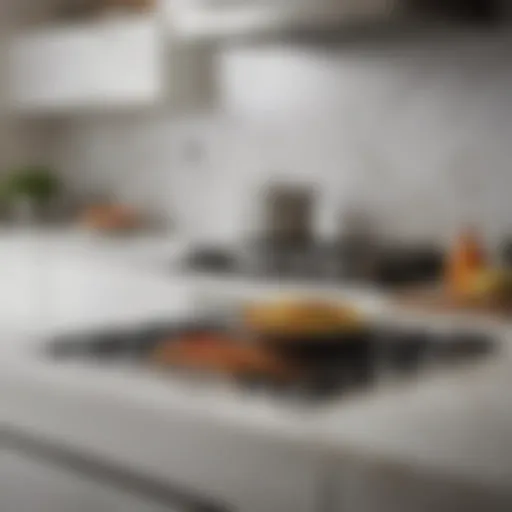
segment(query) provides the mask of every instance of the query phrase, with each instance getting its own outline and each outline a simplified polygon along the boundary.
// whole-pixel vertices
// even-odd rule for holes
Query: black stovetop
[[[428,328],[407,328],[389,325],[376,326],[368,331],[363,337],[351,342],[340,340],[336,350],[307,352],[308,376],[286,384],[274,382],[262,377],[235,380],[234,384],[245,391],[257,390],[266,393],[313,403],[343,396],[353,391],[365,389],[370,390],[379,387],[383,379],[394,378],[417,380],[434,369],[448,371],[455,366],[479,360],[492,353],[497,346],[488,335],[476,331],[454,330],[445,333],[435,332]],[[219,320],[193,320],[181,322],[155,321],[128,328],[107,328],[99,330],[71,333],[50,341],[45,346],[45,354],[60,364],[76,361],[87,362],[100,365],[106,370],[122,365],[151,368],[148,357],[160,343],[187,333],[224,331],[225,327]],[[175,371],[169,368],[171,374]]]

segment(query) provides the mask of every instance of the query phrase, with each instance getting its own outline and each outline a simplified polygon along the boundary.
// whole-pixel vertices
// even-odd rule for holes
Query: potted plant
[[[7,175],[2,185],[1,192],[4,199],[12,210],[17,220],[28,222],[36,220],[41,215],[58,193],[60,188],[60,182],[56,175],[49,168],[41,166],[29,166],[17,169]]]

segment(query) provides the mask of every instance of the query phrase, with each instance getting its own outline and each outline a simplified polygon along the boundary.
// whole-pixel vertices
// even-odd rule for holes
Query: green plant
[[[31,166],[18,169],[7,175],[1,186],[1,195],[6,200],[11,200],[28,199],[40,203],[45,203],[52,199],[58,192],[60,188],[60,182],[58,178],[49,168],[36,166]]]

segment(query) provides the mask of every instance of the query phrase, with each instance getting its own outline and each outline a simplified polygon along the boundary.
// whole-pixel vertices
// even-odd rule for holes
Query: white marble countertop
[[[42,357],[39,350],[46,339],[58,333],[105,325],[128,325],[157,318],[179,317],[197,306],[198,297],[232,297],[275,294],[296,290],[352,298],[375,314],[395,315],[404,320],[403,314],[390,306],[384,297],[369,290],[339,290],[333,287],[309,288],[299,283],[284,288],[275,283],[253,283],[241,280],[229,281],[203,277],[180,277],[163,271],[161,266],[184,245],[170,239],[132,241],[133,252],[143,256],[134,259],[128,254],[130,245],[124,241],[118,254],[111,245],[84,239],[81,234],[4,233],[0,238],[0,327],[2,334],[0,345],[0,420],[94,448],[114,454],[118,440],[106,432],[114,419],[139,418],[142,423],[135,430],[148,428],[151,421],[163,422],[173,414],[179,413],[231,429],[241,429],[304,449],[324,451],[331,457],[360,454],[443,474],[463,480],[508,490],[512,484],[512,397],[512,330],[505,325],[489,325],[501,343],[500,355],[474,367],[454,369],[444,374],[431,375],[410,385],[397,384],[315,408],[287,404],[264,397],[248,397],[229,389],[208,389],[158,376],[133,368],[106,371],[102,367],[77,364],[61,366]],[[442,326],[456,320],[431,317],[417,320]],[[86,417],[95,417],[96,428],[92,429]]]

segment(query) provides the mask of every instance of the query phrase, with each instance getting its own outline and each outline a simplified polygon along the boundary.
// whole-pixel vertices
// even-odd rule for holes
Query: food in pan
[[[251,329],[261,333],[283,335],[319,335],[336,332],[343,332],[360,330],[363,325],[362,315],[353,306],[343,305],[338,305],[332,302],[316,300],[284,300],[279,302],[254,305],[245,308],[245,323]]]
[[[289,363],[262,346],[238,342],[224,335],[216,334],[201,334],[197,335],[184,335],[177,339],[170,339],[161,343],[151,355],[151,360],[158,365],[176,367],[205,372],[210,372],[238,377],[266,376],[277,379],[287,379],[293,377],[296,371]]]

